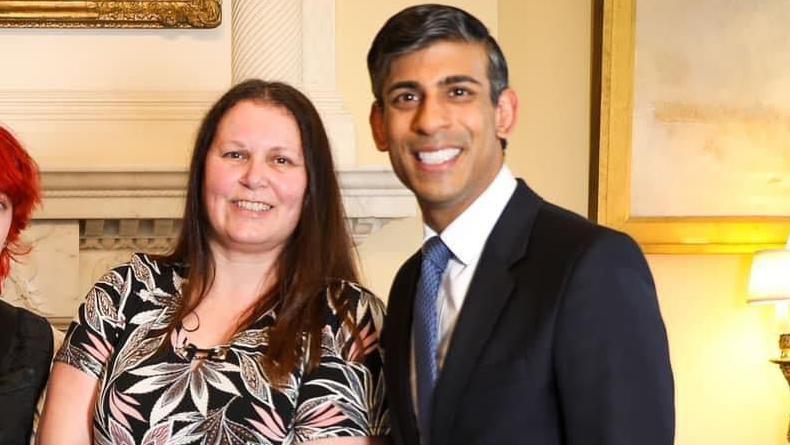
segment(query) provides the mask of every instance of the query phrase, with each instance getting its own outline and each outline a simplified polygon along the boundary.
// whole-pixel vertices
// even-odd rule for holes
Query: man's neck
[[[439,234],[460,216],[488,190],[496,179],[503,166],[501,164],[499,168],[496,172],[486,183],[484,187],[474,192],[472,196],[462,198],[453,203],[433,206],[428,202],[419,202],[423,218],[423,222],[437,233]]]

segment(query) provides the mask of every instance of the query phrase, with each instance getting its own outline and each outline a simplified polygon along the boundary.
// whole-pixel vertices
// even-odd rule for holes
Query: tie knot
[[[441,270],[444,270],[449,260],[452,256],[452,254],[447,246],[443,242],[439,236],[433,236],[425,242],[422,248],[423,257],[432,263],[433,265]]]

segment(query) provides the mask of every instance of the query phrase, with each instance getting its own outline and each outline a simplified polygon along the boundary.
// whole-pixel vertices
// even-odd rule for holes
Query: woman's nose
[[[268,185],[268,174],[265,162],[256,161],[251,159],[246,165],[246,169],[241,179],[244,185],[250,188],[259,188]]]

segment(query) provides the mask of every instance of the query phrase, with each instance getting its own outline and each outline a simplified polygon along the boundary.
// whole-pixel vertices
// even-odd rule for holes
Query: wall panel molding
[[[0,108],[4,120],[43,121],[51,120],[68,121],[78,120],[99,121],[198,121],[218,96],[219,92],[203,91],[105,91],[83,90],[42,90],[31,90],[0,91]]]

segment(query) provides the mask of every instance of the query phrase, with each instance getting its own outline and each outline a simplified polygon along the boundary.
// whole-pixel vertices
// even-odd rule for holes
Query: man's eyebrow
[[[414,81],[401,81],[393,84],[386,89],[385,94],[389,94],[398,89],[419,89],[418,83]]]
[[[442,86],[446,86],[461,83],[472,83],[478,85],[482,85],[482,83],[473,77],[466,75],[451,75],[439,80],[438,85]],[[386,89],[385,94],[387,95],[398,89],[404,89],[419,90],[420,86],[418,82],[414,81],[399,81],[391,85]]]
[[[466,75],[453,75],[445,78],[440,81],[439,84],[445,86],[460,83],[467,83],[465,82],[473,83],[478,85],[482,85],[482,83],[476,79],[470,76]]]

